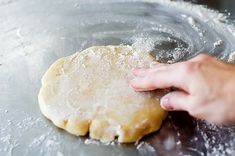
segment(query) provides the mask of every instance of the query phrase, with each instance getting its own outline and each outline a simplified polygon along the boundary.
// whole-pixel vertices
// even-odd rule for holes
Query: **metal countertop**
[[[42,0],[35,0],[31,1],[23,0],[2,0],[0,3],[0,106],[0,156],[12,155],[17,156],[37,156],[41,155],[46,156],[68,156],[72,155],[87,156],[105,156],[116,155],[123,156],[144,155],[148,156],[163,155],[207,155],[216,151],[219,154],[228,154],[235,155],[235,126],[220,127],[199,121],[195,121],[185,113],[181,112],[171,113],[160,131],[147,136],[136,145],[132,144],[114,144],[106,145],[96,141],[87,139],[87,137],[75,137],[62,130],[57,128],[41,114],[38,105],[37,97],[40,86],[40,79],[49,66],[58,58],[69,55],[73,53],[94,45],[107,45],[112,44],[116,45],[122,43],[129,44],[138,31],[145,27],[134,22],[130,22],[136,15],[142,20],[152,20],[148,15],[148,11],[153,13],[156,8],[162,10],[157,4],[140,2],[126,3],[119,3],[115,0],[115,7],[110,9],[111,4],[106,5],[95,1],[56,0],[52,1]],[[110,15],[104,15],[105,11],[112,12],[111,25],[104,23],[109,21]],[[176,44],[181,44],[187,46],[182,40],[176,39]],[[125,20],[119,21],[122,16],[125,16]],[[92,21],[98,21],[95,25]],[[231,45],[230,50],[235,47]],[[127,6],[131,6],[129,11]]]

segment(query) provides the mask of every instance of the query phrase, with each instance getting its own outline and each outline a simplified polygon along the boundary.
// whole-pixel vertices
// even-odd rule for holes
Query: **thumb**
[[[173,91],[175,92],[171,92],[166,95],[162,97],[160,103],[162,108],[169,111],[184,111],[188,110],[186,109],[188,102],[187,104],[188,94],[182,91]]]

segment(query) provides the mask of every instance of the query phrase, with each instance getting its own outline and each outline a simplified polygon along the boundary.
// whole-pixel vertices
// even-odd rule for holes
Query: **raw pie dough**
[[[75,135],[83,136],[89,133],[89,137],[106,142],[116,140],[123,143],[135,142],[140,139],[145,135],[158,130],[167,113],[159,106],[159,97],[162,97],[163,92],[142,93],[136,92],[128,85],[131,75],[131,70],[135,67],[145,66],[153,61],[153,58],[146,52],[136,50],[129,46],[99,46],[89,48],[80,53],[76,53],[70,56],[59,59],[51,66],[42,78],[42,86],[39,93],[39,103],[42,113],[57,126]]]

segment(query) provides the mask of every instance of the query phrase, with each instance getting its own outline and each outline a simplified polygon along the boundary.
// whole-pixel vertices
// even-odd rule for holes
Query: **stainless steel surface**
[[[191,119],[186,113],[179,112],[170,114],[169,118],[165,121],[161,130],[144,138],[143,142],[137,145],[131,144],[125,144],[121,145],[117,144],[106,145],[96,141],[87,140],[87,137],[76,137],[71,135],[64,131],[57,128],[49,121],[43,117],[39,110],[37,99],[37,95],[40,87],[40,79],[50,64],[59,58],[73,53],[94,45],[123,44],[132,44],[134,41],[145,38],[151,39],[155,44],[155,49],[152,53],[158,53],[161,57],[162,61],[166,62],[170,60],[177,61],[186,59],[202,51],[208,51],[214,55],[227,60],[230,52],[235,51],[235,39],[226,29],[212,28],[206,23],[195,17],[204,32],[204,36],[200,36],[198,31],[194,29],[179,15],[185,14],[193,17],[193,13],[185,13],[175,9],[168,9],[156,3],[138,2],[119,3],[118,1],[109,1],[109,3],[93,1],[58,0],[54,1],[40,0],[29,1],[23,0],[2,0],[0,4],[0,87],[0,117],[1,121],[0,126],[0,155],[18,155],[22,156],[43,155],[48,155],[67,156],[74,155],[85,156],[98,155],[102,156],[119,155],[123,156],[132,155],[147,155],[151,156],[160,155],[208,155],[214,151],[219,155],[223,154],[228,155],[234,155],[235,127],[219,127]],[[213,47],[213,43],[221,39],[225,42],[217,48]]]
[[[207,7],[215,9],[227,14],[231,16],[228,17],[233,20],[235,19],[235,9],[234,11],[235,5],[235,1],[231,0],[185,0],[183,1],[188,1],[198,4],[202,4],[207,6]]]

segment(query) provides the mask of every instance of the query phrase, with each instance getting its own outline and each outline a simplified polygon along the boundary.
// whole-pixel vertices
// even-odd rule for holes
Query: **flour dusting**
[[[235,154],[235,126],[230,127],[222,126],[218,126],[214,124],[208,123],[205,121],[197,121],[196,131],[200,137],[201,136],[203,138],[204,144],[207,150],[206,155],[213,156],[224,156],[231,155],[231,156]],[[224,135],[225,133],[226,135],[226,136]]]
[[[56,59],[70,54],[76,51],[81,51],[90,46],[97,45],[131,45],[137,52],[148,51],[160,62],[171,63],[186,60],[202,52],[206,52],[226,61],[235,63],[235,29],[234,24],[229,24],[226,15],[200,6],[181,1],[163,0],[91,0],[67,1],[59,0],[55,1],[37,0],[32,1],[20,0],[10,0],[8,6],[8,0],[1,9],[8,14],[1,14],[0,18],[5,22],[1,25],[4,34],[0,35],[1,43],[0,65],[2,74],[0,78],[1,94],[1,100],[0,116],[3,121],[0,125],[0,155],[9,156],[22,155],[26,156],[37,155],[49,156],[53,155],[57,156],[75,155],[109,155],[113,153],[120,156],[136,154],[142,156],[146,155],[155,156],[159,151],[164,150],[168,152],[178,150],[181,155],[191,155],[188,153],[184,153],[185,141],[177,138],[186,137],[180,131],[176,130],[175,138],[170,137],[163,137],[169,132],[156,133],[160,138],[150,141],[141,140],[135,145],[121,147],[113,142],[107,146],[98,141],[73,137],[61,130],[56,128],[39,114],[37,103],[37,96],[40,77],[47,67]],[[192,145],[200,145],[201,148],[192,149],[188,148],[186,152],[191,151],[203,156],[231,156],[235,155],[234,127],[215,126],[202,121],[198,121],[195,128],[196,134],[185,135]],[[118,63],[122,64],[125,59],[125,55],[120,55]],[[155,145],[161,141],[162,149],[156,149]],[[100,57],[90,57],[96,61],[100,61]],[[80,64],[85,69],[89,64]],[[17,5],[22,9],[14,9]],[[170,122],[174,129],[175,124]],[[124,64],[121,68],[127,68]],[[117,88],[118,84],[112,84]],[[126,111],[133,109],[129,107]],[[60,72],[64,74],[65,70]],[[47,18],[43,18],[46,14]],[[71,105],[71,109],[75,106]],[[9,42],[6,42],[5,37]]]

